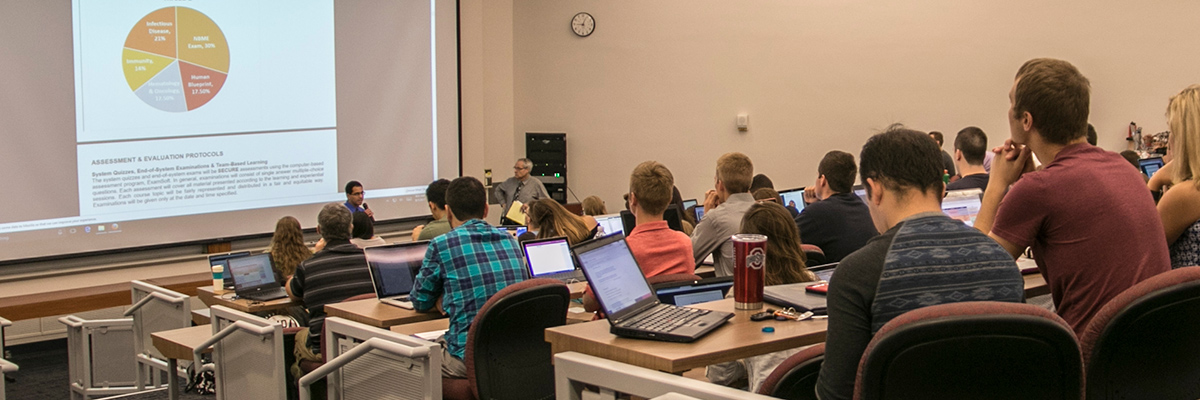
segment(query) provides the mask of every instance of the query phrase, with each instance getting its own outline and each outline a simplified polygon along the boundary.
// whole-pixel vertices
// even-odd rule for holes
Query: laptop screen
[[[963,190],[957,190],[948,192],[942,203],[942,209],[945,214],[954,219],[962,221],[968,226],[973,226],[981,207],[981,199],[982,191],[978,189],[967,189]]]
[[[611,236],[600,239],[588,246],[581,246],[575,253],[596,295],[610,319],[624,317],[623,312],[638,303],[655,296],[622,236]]]
[[[657,289],[656,294],[660,302],[680,306],[686,306],[694,304],[719,300],[723,299],[733,285],[732,276],[722,278],[713,278],[696,281],[681,285]]]
[[[420,241],[384,246],[377,246],[364,249],[365,254],[377,297],[381,298],[397,296],[407,294],[412,291],[415,276],[422,265],[429,241]]]
[[[1139,162],[1141,168],[1147,177],[1152,177],[1154,173],[1158,171],[1164,164],[1162,158],[1154,158],[1141,159]]]
[[[697,199],[689,199],[687,200],[683,200],[682,205],[685,210],[698,205],[698,203]]]
[[[250,252],[237,252],[235,253],[230,253],[211,255],[208,258],[211,267],[218,266],[218,265],[222,267],[224,272],[224,285],[226,288],[233,286],[233,280],[232,275],[229,271],[228,259],[247,256],[251,254]]]
[[[865,187],[860,185],[856,185],[853,190],[856,196],[857,196],[862,200],[864,204],[868,203],[867,195]]]
[[[575,266],[570,253],[570,247],[565,237],[523,242],[522,246],[526,256],[528,269],[530,276],[536,278],[545,275],[573,271]]]
[[[694,208],[696,219],[698,221],[702,220],[703,217],[705,212],[704,207],[705,206],[699,205]]]
[[[271,261],[269,253],[261,253],[263,254],[252,255],[228,259],[229,269],[232,273],[234,278],[235,290],[240,291],[261,286],[272,284],[277,284],[272,270]]]
[[[619,214],[613,214],[611,215],[596,216],[595,218],[602,230],[597,236],[605,236],[617,233],[623,233],[623,227],[622,220]]]
[[[785,207],[791,205],[795,207],[797,211],[803,211],[805,206],[804,197],[804,188],[798,188],[796,189],[791,189],[779,192],[780,196],[781,196]]]

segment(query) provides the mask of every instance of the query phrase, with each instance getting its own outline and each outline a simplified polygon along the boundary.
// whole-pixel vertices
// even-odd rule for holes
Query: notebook
[[[415,278],[423,262],[429,241],[417,241],[381,246],[369,247],[364,250],[370,274],[377,298],[382,303],[408,309],[414,308],[408,296],[413,288]]]
[[[962,221],[968,226],[973,226],[981,207],[982,193],[981,189],[966,189],[962,190],[948,191],[942,202],[942,209],[945,214],[954,219]]]
[[[685,281],[654,285],[656,294],[660,302],[680,306],[686,306],[699,303],[722,300],[733,286],[733,276],[708,278],[694,281]]]
[[[676,342],[691,342],[712,331],[733,317],[733,313],[682,307],[661,303],[644,276],[622,235],[612,235],[582,243],[572,249],[610,323],[610,333],[620,336]]]
[[[233,275],[230,271],[227,259],[231,258],[242,257],[250,255],[250,252],[237,252],[233,253],[215,254],[208,257],[210,263],[210,267],[221,265],[223,269],[224,285],[225,289],[234,289]]]
[[[794,189],[790,189],[778,192],[782,198],[784,207],[795,204],[794,205],[797,211],[803,211],[805,207],[804,196],[805,188],[798,188]]]
[[[770,286],[764,288],[764,300],[769,303],[781,306],[790,307],[802,312],[807,311],[811,311],[816,315],[824,315],[827,313],[826,304],[826,295],[810,293],[805,289],[814,283],[810,282],[798,283],[782,285]]]
[[[583,274],[577,267],[572,257],[567,239],[563,237],[526,241],[521,245],[526,258],[527,274],[530,278],[544,278],[557,279],[567,283],[586,280]]]
[[[229,270],[232,274],[237,297],[258,301],[267,301],[287,297],[287,293],[277,280],[272,269],[272,263],[269,252],[227,259]]]

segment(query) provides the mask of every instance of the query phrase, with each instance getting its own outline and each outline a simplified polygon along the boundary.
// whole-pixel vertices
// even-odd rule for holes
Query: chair
[[[20,368],[15,364],[3,358],[4,350],[4,329],[12,324],[9,320],[0,317],[0,400],[4,400],[6,397],[6,382],[5,375],[9,373],[17,371]]]
[[[821,343],[805,349],[791,356],[782,363],[764,380],[757,393],[774,397],[794,400],[803,399],[816,399],[815,390],[817,380],[824,357],[825,344]]]
[[[1083,388],[1082,360],[1074,332],[1060,317],[1042,308],[1022,303],[988,302],[961,302],[926,307],[907,312],[891,320],[876,333],[860,360],[855,388],[855,399],[926,398],[1009,398],[1032,399],[1081,399]]]
[[[821,265],[827,263],[826,257],[822,249],[815,245],[809,244],[801,244],[801,249],[804,253],[807,260],[806,265]]]
[[[97,396],[111,396],[139,391],[137,367],[134,348],[133,320],[129,318],[88,320],[72,315],[59,318],[59,322],[67,326],[69,387],[72,399],[87,399]]]
[[[322,340],[321,353],[322,361],[319,362],[310,360],[301,360],[299,364],[300,370],[306,374],[310,373],[323,365],[325,360],[327,360],[325,342]],[[341,302],[345,302],[376,298],[376,293],[366,293],[349,297]],[[308,327],[293,328],[288,328],[283,332],[288,335],[293,335],[298,331],[302,329],[308,329]]]
[[[1200,330],[1195,318],[1200,314],[1200,268],[1186,267],[1163,273],[1132,286],[1108,302],[1095,316],[1086,328],[1080,340],[1085,362],[1087,381],[1087,395],[1088,399],[1143,398],[1167,399],[1172,398],[1200,398]]]
[[[554,354],[555,398],[562,400],[601,399],[613,400],[626,397],[621,394],[644,398],[681,400],[686,399],[725,400],[743,399],[748,400],[766,400],[770,397],[667,373],[634,366],[610,360],[574,352]],[[598,394],[591,391],[598,388]]]
[[[676,282],[697,281],[702,279],[701,277],[695,274],[689,274],[686,273],[682,274],[669,274],[653,276],[647,278],[648,283],[655,289],[659,289],[656,285]]]
[[[469,330],[464,357],[467,379],[442,378],[443,399],[541,399],[554,397],[554,368],[551,362],[551,348],[543,336],[546,328],[564,325],[570,298],[569,289],[557,279],[532,279],[509,286],[492,296],[477,313]]]
[[[208,347],[212,347],[213,364],[205,365],[200,370],[213,370],[218,399],[230,398],[233,393],[237,398],[286,400],[286,384],[282,326],[267,319],[221,306],[212,306],[212,328],[213,336],[194,348],[193,353],[195,365],[201,365],[201,355]]]
[[[407,398],[437,399],[441,397],[441,348],[438,344],[332,316],[325,321],[323,343],[330,343],[328,354],[333,357],[320,367],[300,379],[300,400],[311,399],[310,386],[317,381],[327,377],[328,399],[354,400],[361,399],[391,399],[402,393]]]
[[[133,324],[135,357],[137,365],[137,380],[136,385],[139,390],[145,390],[147,381],[151,387],[159,387],[165,384],[161,378],[161,372],[180,374],[180,371],[169,371],[166,359],[152,344],[151,334],[156,332],[191,327],[191,309],[189,296],[154,285],[136,280],[131,282],[132,305],[125,311],[124,316],[132,318]],[[187,376],[185,371],[182,375]]]

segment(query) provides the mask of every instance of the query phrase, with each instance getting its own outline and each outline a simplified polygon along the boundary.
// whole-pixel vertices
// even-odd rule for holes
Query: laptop
[[[371,247],[364,249],[369,271],[377,298],[382,303],[408,309],[414,308],[408,296],[413,288],[415,278],[423,262],[429,241],[416,241]]]
[[[680,211],[677,205],[669,205],[663,214],[663,219],[667,222],[670,229],[683,232],[682,225],[682,220]],[[623,228],[623,234],[628,235],[636,226],[636,218],[629,210],[622,210],[619,214]]]
[[[687,199],[689,200],[684,200],[682,201],[682,205],[685,210],[696,206],[699,205],[698,200],[696,199]]]
[[[1153,158],[1140,159],[1139,162],[1140,168],[1144,174],[1148,177],[1152,177],[1154,173],[1158,171],[1164,165],[1162,157],[1155,157]]]
[[[795,189],[790,189],[779,192],[779,194],[782,198],[784,207],[794,204],[797,211],[803,211],[805,207],[804,196],[804,188],[797,188]]]
[[[826,300],[826,295],[811,293],[805,289],[814,283],[810,282],[798,283],[772,286],[768,286],[764,288],[764,300],[769,303],[781,306],[790,307],[801,312],[810,311],[817,315],[827,315]]]
[[[598,223],[601,229],[597,236],[604,236],[619,233],[624,233],[622,219],[620,214],[608,214],[594,217]]]
[[[250,255],[250,252],[237,252],[233,253],[215,254],[208,257],[210,263],[210,267],[218,266],[222,266],[223,270],[224,284],[224,289],[233,289],[234,287],[233,276],[229,268],[227,260],[231,258],[242,257]]]
[[[835,270],[839,263],[835,262],[834,263],[824,264],[807,268],[811,271],[818,277],[818,281],[829,282]]]
[[[673,282],[654,285],[656,295],[661,303],[684,306],[724,299],[726,295],[733,286],[733,276],[726,277],[715,277],[692,281]]]
[[[981,207],[982,195],[982,190],[978,189],[966,189],[962,190],[948,191],[942,202],[942,209],[945,214],[954,219],[962,221],[968,226],[973,226]]]
[[[583,272],[578,269],[571,254],[569,244],[565,236],[545,239],[527,241],[521,244],[527,261],[527,276],[531,278],[544,278],[557,279],[567,283],[576,282],[585,280]]]
[[[705,206],[699,205],[694,208],[694,209],[696,220],[696,221],[700,221],[703,217],[705,212],[704,207]]]
[[[527,231],[527,227],[522,225],[502,225],[502,227],[507,232],[514,237],[518,237],[519,236]]]
[[[257,301],[268,301],[287,297],[287,293],[277,280],[273,271],[271,258],[269,253],[263,253],[227,259],[229,269],[232,273],[236,295],[241,298]]]
[[[661,303],[647,281],[628,247],[623,235],[611,235],[575,245],[572,249],[610,323],[610,332],[619,336],[677,342],[692,342],[715,329],[733,317],[734,313],[675,306]]]
[[[862,185],[856,185],[852,187],[855,195],[859,197],[865,205],[869,202],[867,197],[866,188]]]

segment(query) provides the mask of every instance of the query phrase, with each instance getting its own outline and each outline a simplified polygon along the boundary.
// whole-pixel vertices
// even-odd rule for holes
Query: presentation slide
[[[379,221],[429,215],[423,192],[431,180],[458,177],[457,4],[451,0],[259,0],[49,0],[0,3],[0,41],[4,54],[34,54],[38,57],[0,57],[0,83],[10,95],[0,98],[0,135],[7,143],[0,152],[1,184],[29,196],[6,196],[0,208],[0,265],[100,251],[269,234],[280,217],[295,216],[305,229],[316,227],[316,214],[325,202],[345,202],[344,184],[355,179],[363,184],[367,205]]]

